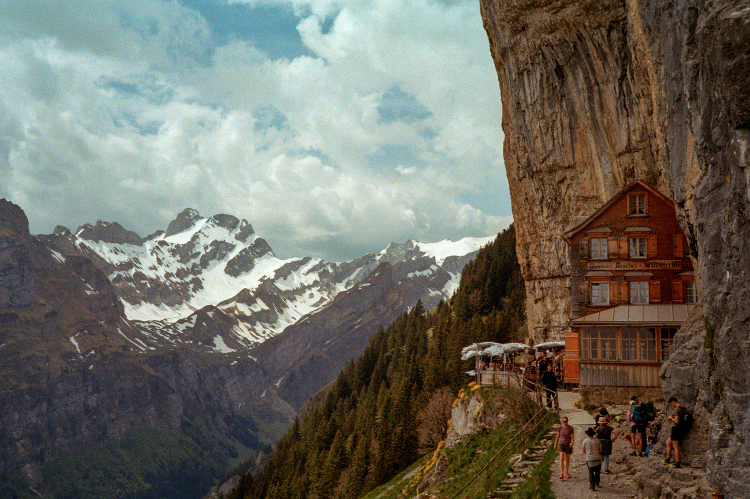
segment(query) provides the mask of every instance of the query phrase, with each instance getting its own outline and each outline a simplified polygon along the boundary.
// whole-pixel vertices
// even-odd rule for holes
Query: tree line
[[[360,358],[349,362],[328,388],[328,392],[318,405],[301,416],[277,444],[269,463],[254,477],[248,472],[224,499],[353,499],[388,481],[426,453],[432,451],[440,440],[444,439],[451,405],[458,390],[470,380],[465,373],[474,366],[472,362],[459,360],[462,347],[478,341],[516,342],[525,320],[523,283],[515,251],[515,232],[512,225],[480,251],[476,258],[464,268],[458,290],[450,300],[440,302],[434,311],[426,311],[420,302],[386,328],[381,327],[371,339]]]

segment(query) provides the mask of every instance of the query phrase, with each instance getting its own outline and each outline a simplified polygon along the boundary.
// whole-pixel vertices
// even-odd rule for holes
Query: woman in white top
[[[590,489],[594,491],[596,487],[600,485],[600,475],[602,463],[602,458],[601,454],[602,450],[602,445],[598,438],[594,438],[595,432],[593,428],[588,428],[585,432],[588,438],[585,439],[582,444],[582,451],[586,456],[586,461],[589,472]]]

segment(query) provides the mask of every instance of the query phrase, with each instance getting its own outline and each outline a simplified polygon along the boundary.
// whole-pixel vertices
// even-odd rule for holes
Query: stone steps
[[[545,438],[541,441],[539,445],[530,447],[521,454],[513,455],[509,461],[511,470],[506,476],[498,487],[488,493],[487,499],[497,499],[510,497],[518,486],[526,481],[528,476],[540,462],[551,445],[554,441],[555,431],[550,431]]]

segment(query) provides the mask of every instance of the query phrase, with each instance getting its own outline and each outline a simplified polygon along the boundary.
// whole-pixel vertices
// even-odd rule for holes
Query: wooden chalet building
[[[672,201],[644,182],[637,180],[628,185],[588,218],[567,232],[571,253],[571,282],[572,300],[570,328],[565,337],[565,382],[579,384],[583,396],[598,389],[616,398],[629,398],[629,393],[647,394],[662,386],[658,374],[663,361],[667,359],[673,338],[697,298],[692,265],[684,235],[678,223]]]

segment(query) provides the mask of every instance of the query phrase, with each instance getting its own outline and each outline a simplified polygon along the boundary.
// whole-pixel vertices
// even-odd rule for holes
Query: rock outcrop
[[[750,428],[750,368],[746,360],[750,354],[750,214],[750,179],[746,173],[750,160],[750,8],[746,0],[560,0],[552,2],[533,0],[481,0],[481,9],[499,79],[503,105],[504,151],[518,240],[518,253],[527,287],[529,327],[539,338],[554,337],[567,320],[570,309],[569,258],[564,233],[578,218],[588,216],[629,181],[642,178],[673,199],[693,257],[705,321],[698,320],[678,334],[677,344],[688,349],[694,361],[692,370],[681,369],[683,357],[664,366],[665,388],[691,398],[682,401],[690,408],[703,410],[710,421],[706,453],[709,482],[729,497],[750,497],[750,488],[744,479],[750,472],[750,449],[744,442]]]

